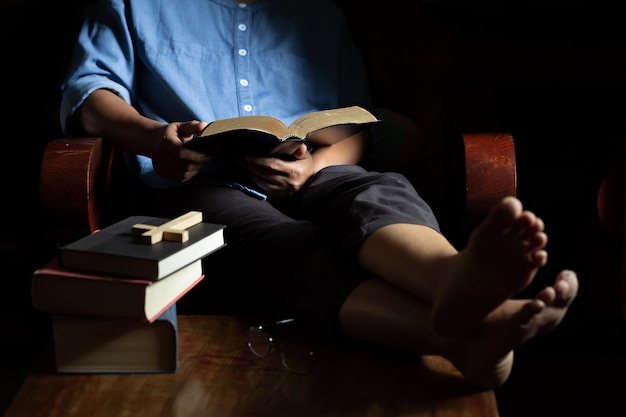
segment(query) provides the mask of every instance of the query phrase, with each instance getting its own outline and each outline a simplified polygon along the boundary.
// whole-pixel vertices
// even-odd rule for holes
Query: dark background
[[[626,386],[625,331],[621,314],[621,239],[602,230],[597,219],[595,198],[604,173],[623,154],[626,135],[625,26],[616,2],[585,1],[505,2],[417,1],[400,0],[391,5],[362,4],[355,0],[337,0],[347,10],[357,43],[363,47],[371,71],[373,90],[378,103],[409,115],[423,127],[427,139],[426,154],[435,172],[452,141],[465,131],[508,131],[514,134],[518,164],[518,194],[527,206],[545,219],[549,236],[550,261],[528,292],[548,284],[562,267],[577,270],[581,281],[581,294],[561,329],[520,349],[513,377],[497,394],[502,417],[518,415],[625,416],[626,404],[620,399]],[[1,165],[3,223],[0,232],[0,259],[2,263],[0,302],[1,341],[5,348],[1,366],[6,379],[0,389],[9,398],[47,337],[47,321],[30,307],[29,274],[49,258],[51,247],[39,218],[37,193],[40,159],[47,140],[62,136],[58,123],[59,87],[72,44],[88,1],[55,2],[14,0],[0,2],[0,33],[4,82]]]

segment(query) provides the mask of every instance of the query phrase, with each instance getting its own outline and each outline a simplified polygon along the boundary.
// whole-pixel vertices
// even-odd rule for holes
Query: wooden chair
[[[41,163],[39,195],[44,222],[48,229],[48,237],[58,243],[67,242],[90,233],[131,214],[141,214],[132,212],[132,181],[115,149],[103,138],[85,137],[81,138],[59,138],[51,140],[46,146]],[[515,151],[513,137],[506,133],[464,134],[459,140],[463,153],[462,161],[458,163],[454,176],[462,181],[462,189],[450,189],[450,195],[456,194],[447,201],[461,201],[465,211],[463,223],[469,229],[488,212],[495,202],[508,195],[516,195],[517,184]],[[394,112],[386,111],[388,115],[392,114],[395,119],[392,129],[397,129],[399,119],[404,123],[401,134],[408,135],[393,141],[412,144],[417,142],[419,130],[410,119]],[[397,155],[378,163],[381,167],[390,168]],[[396,145],[401,158],[407,155],[402,153],[405,147],[416,147],[413,145]],[[404,167],[399,167],[400,172],[410,167],[410,158]]]

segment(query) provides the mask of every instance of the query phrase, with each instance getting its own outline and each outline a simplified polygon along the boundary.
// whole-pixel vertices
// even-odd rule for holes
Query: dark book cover
[[[145,243],[132,233],[133,226],[139,224],[158,226],[167,223],[170,219],[145,216],[132,216],[59,248],[58,255],[62,267],[123,276],[159,280],[194,261],[204,257],[224,246],[224,225],[202,222],[188,228],[189,240],[182,242],[163,240],[153,244]]]

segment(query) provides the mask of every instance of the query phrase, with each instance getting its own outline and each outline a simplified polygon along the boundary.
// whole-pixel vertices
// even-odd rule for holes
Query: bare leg
[[[530,339],[553,329],[561,322],[578,291],[578,280],[572,271],[562,271],[553,285],[539,292],[535,299],[506,301],[489,313],[475,331],[470,336],[459,338],[445,338],[435,331],[431,323],[431,305],[382,279],[368,281],[356,288],[343,305],[340,314],[340,323],[345,333],[353,338],[389,348],[421,354],[439,354],[450,360],[473,386],[489,389],[504,384],[510,374],[513,362],[513,349]]]
[[[359,256],[362,265],[387,281],[432,305],[431,317],[435,329],[444,336],[461,336],[471,334],[487,315],[502,303],[530,284],[538,269],[547,262],[547,254],[544,248],[547,242],[543,221],[532,213],[523,210],[520,201],[509,196],[493,209],[489,216],[472,234],[467,247],[459,252],[440,234],[428,227],[406,224],[390,225],[375,232],[363,243]]]
[[[473,232],[466,248],[458,252],[442,235],[427,227],[405,224],[395,224],[378,230],[365,241],[359,254],[359,263],[380,277],[363,283],[350,294],[340,311],[340,324],[347,335],[382,346],[423,354],[439,354],[449,359],[471,384],[485,388],[495,387],[507,380],[512,368],[514,349],[528,340],[553,329],[561,322],[578,291],[578,282],[575,272],[562,271],[552,286],[545,288],[532,299],[521,300],[511,298],[531,283],[538,269],[547,263],[546,240],[543,221],[524,209],[516,198],[505,198]]]

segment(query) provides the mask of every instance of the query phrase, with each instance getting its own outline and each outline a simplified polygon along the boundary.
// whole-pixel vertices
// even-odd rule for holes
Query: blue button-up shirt
[[[361,56],[353,44],[340,10],[329,0],[258,0],[252,4],[238,3],[232,0],[103,0],[94,6],[81,29],[67,77],[62,86],[61,124],[66,134],[70,134],[69,119],[90,93],[97,89],[110,89],[137,108],[142,115],[164,122],[183,121],[195,119],[209,122],[218,119],[248,115],[271,115],[288,124],[306,112],[355,104],[370,106],[370,100],[365,72]],[[159,187],[172,185],[155,174],[149,157],[138,156],[140,175],[150,186]]]

